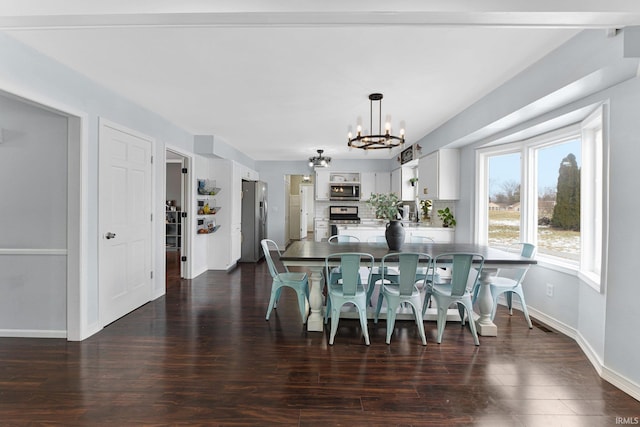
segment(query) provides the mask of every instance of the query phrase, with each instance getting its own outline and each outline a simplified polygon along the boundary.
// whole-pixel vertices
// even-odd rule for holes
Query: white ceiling
[[[363,158],[365,152],[347,149],[346,136],[360,121],[369,128],[369,92],[383,92],[382,115],[389,116],[395,130],[405,126],[408,145],[415,142],[585,28],[614,28],[640,22],[640,2],[631,1],[469,1],[351,1],[347,2],[293,1],[119,1],[0,0],[0,30],[178,125],[193,134],[216,135],[255,160],[295,160],[308,158],[321,147],[327,155],[340,159]],[[381,150],[365,154],[371,158],[389,158],[396,154]]]

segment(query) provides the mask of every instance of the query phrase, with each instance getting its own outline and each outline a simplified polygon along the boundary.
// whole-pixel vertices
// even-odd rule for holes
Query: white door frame
[[[183,205],[182,210],[187,213],[187,217],[183,219],[182,228],[182,245],[183,255],[187,257],[187,262],[181,263],[182,275],[186,278],[192,278],[192,264],[193,242],[191,230],[195,230],[193,208],[194,203],[193,194],[195,186],[193,170],[194,164],[193,154],[187,152],[177,147],[165,143],[165,157],[168,150],[183,157],[183,167],[187,168],[187,174],[183,174],[182,196],[183,200]],[[166,164],[166,156],[164,160]]]
[[[68,117],[68,158],[67,247],[66,251],[67,261],[67,322],[66,339],[73,341],[79,341],[89,337],[100,329],[97,322],[89,323],[89,292],[88,288],[89,240],[89,191],[88,187],[89,167],[89,117],[88,113],[60,102],[30,88],[11,82],[0,80],[0,90],[6,94],[62,115]]]

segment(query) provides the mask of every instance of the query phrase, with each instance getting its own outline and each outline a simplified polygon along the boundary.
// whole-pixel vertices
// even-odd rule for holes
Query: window
[[[603,248],[603,226],[606,222],[606,209],[603,205],[604,175],[602,106],[579,125],[573,126],[523,141],[480,149],[478,155],[477,242],[504,249],[514,242],[525,241],[535,244],[538,249],[538,258],[548,263],[579,271],[580,277],[600,291]]]
[[[521,186],[521,152],[503,154],[497,154],[488,158],[489,184],[488,225],[488,241],[490,246],[507,248],[521,240],[520,190]]]

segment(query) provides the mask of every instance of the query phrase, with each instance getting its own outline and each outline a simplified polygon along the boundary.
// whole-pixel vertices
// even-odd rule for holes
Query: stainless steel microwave
[[[331,183],[330,186],[330,200],[335,201],[345,201],[343,200],[360,201],[360,184],[348,183]]]

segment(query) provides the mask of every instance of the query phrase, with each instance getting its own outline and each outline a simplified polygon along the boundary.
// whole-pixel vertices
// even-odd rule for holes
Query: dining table
[[[489,285],[492,277],[501,268],[513,268],[524,267],[537,263],[535,259],[523,257],[519,254],[487,246],[470,243],[404,243],[399,251],[390,250],[386,243],[349,242],[334,244],[324,241],[317,242],[313,241],[302,240],[295,241],[287,247],[280,257],[282,264],[288,267],[303,267],[310,272],[309,279],[310,285],[309,306],[310,310],[307,320],[307,331],[323,332],[324,327],[323,308],[324,310],[323,292],[325,260],[327,256],[335,253],[354,252],[367,253],[373,255],[375,263],[380,263],[384,256],[391,253],[404,252],[418,252],[428,254],[432,257],[453,253],[475,253],[484,256],[484,264],[478,279],[480,285],[477,302],[478,313],[473,313],[473,319],[476,323],[478,334],[482,336],[497,336],[497,327],[491,318],[493,303]],[[422,320],[435,320],[436,316],[434,309],[429,309]],[[397,319],[410,319],[413,315],[400,313]],[[373,309],[369,308],[368,313],[369,318],[373,318]],[[449,310],[452,316],[459,316],[456,310]],[[343,317],[351,317],[347,312]],[[385,317],[383,312],[381,318]]]

